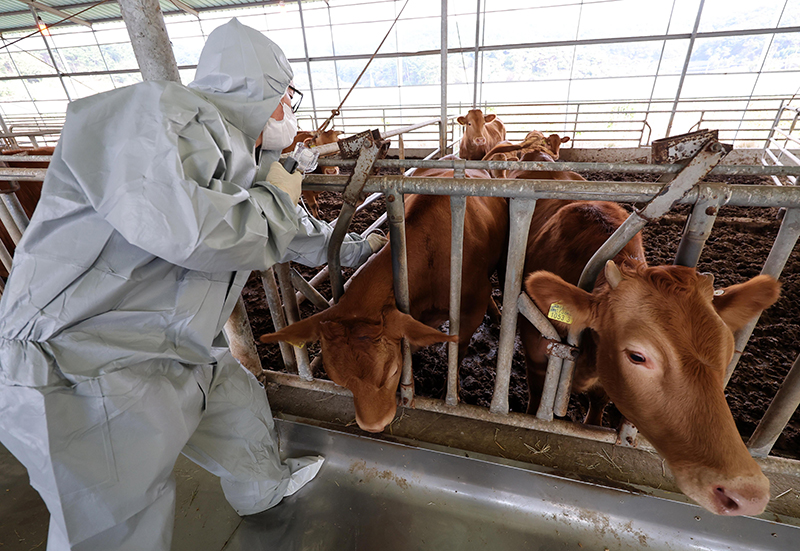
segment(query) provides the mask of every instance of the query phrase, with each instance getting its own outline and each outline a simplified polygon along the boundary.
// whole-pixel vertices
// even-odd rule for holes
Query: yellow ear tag
[[[305,347],[306,343],[302,341],[297,342],[287,341],[285,342],[287,342],[291,345],[298,348],[302,348]]]
[[[571,315],[560,303],[556,302],[551,305],[548,313],[547,317],[554,320],[569,324],[573,324],[573,319]]]

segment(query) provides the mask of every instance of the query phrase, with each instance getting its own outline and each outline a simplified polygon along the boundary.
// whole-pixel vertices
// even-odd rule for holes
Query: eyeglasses
[[[298,110],[302,101],[303,95],[300,91],[291,85],[288,86],[288,91],[291,103],[291,109],[295,114]]]

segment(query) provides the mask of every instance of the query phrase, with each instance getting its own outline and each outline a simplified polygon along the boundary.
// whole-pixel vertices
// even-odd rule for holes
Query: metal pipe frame
[[[725,203],[725,197],[714,193],[714,190],[701,185],[699,192],[699,198],[687,220],[678,248],[674,262],[675,265],[695,267],[700,257],[703,248],[710,235],[720,207]]]
[[[441,72],[440,80],[441,104],[440,118],[439,139],[439,148],[442,154],[446,154],[447,136],[446,119],[447,121],[447,88],[448,84],[447,75],[448,61],[447,57],[448,53],[448,0],[441,0],[441,14],[440,18],[441,28],[440,68]]]
[[[500,333],[498,347],[498,357],[494,390],[490,408],[491,413],[507,414],[509,409],[508,404],[508,395],[518,310],[517,302],[521,290],[526,248],[530,225],[536,202],[535,199],[523,198],[512,198],[509,202],[509,213],[510,229],[502,312]]]
[[[287,326],[284,312],[273,268],[259,272],[262,282],[273,323],[274,331],[279,331]],[[284,365],[288,369],[296,373],[297,371],[297,363],[294,354],[292,345],[283,341],[279,341],[280,350]]]
[[[300,312],[294,297],[295,292],[291,280],[291,276],[289,263],[279,263],[274,266],[280,287],[283,292],[283,307],[285,311],[288,324],[290,325],[300,320]],[[297,363],[297,370],[300,377],[306,380],[312,381],[313,377],[310,367],[307,346],[303,345],[301,346],[292,346]]]
[[[800,355],[798,355],[784,381],[747,444],[748,448],[753,455],[760,457],[767,456],[785,427],[800,404]]]
[[[386,192],[387,215],[389,223],[395,300],[398,308],[402,313],[410,314],[410,299],[408,275],[407,246],[405,228],[404,197],[397,189],[391,189]],[[414,386],[410,346],[406,338],[402,345],[404,362],[400,385],[401,406],[410,407],[414,404]]]
[[[7,207],[5,201],[1,201],[0,204],[0,222],[5,227],[15,246],[18,244],[22,237],[22,230],[19,228]]]
[[[459,182],[449,178],[409,178],[397,176],[376,176],[369,179],[365,187],[366,192],[384,192],[395,188],[402,193],[448,195],[472,195],[514,198],[544,199],[599,200],[623,202],[647,202],[656,197],[662,188],[662,184],[604,181],[537,180],[469,179]],[[767,207],[785,206],[789,208],[800,207],[800,187],[789,186],[779,187],[774,186],[707,184],[731,197],[726,204],[732,206]],[[306,189],[318,191],[342,191],[346,177],[336,176],[326,176],[331,180],[321,180],[316,176],[307,176],[310,183]],[[698,196],[698,190],[691,190],[675,204],[694,204]],[[333,180],[342,184],[316,184],[322,181],[329,182]]]
[[[459,335],[460,329],[461,299],[463,264],[463,250],[466,206],[467,196],[450,196],[451,216],[450,284],[449,310],[449,335]],[[447,405],[453,406],[458,403],[459,375],[459,342],[448,342],[448,366],[446,400]],[[454,178],[464,178],[464,169],[460,167],[454,171]]]
[[[761,274],[768,275],[778,280],[784,267],[800,236],[800,209],[796,206],[786,210],[773,246],[762,269]],[[726,386],[731,378],[746,345],[761,316],[757,316],[735,334],[735,349],[733,357],[727,368],[724,382]],[[789,189],[798,189],[793,187]]]

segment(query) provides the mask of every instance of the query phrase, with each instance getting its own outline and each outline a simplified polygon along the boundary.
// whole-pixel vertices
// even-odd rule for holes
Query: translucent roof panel
[[[521,132],[534,121],[557,131],[569,131],[584,143],[646,143],[665,134],[687,131],[703,117],[739,140],[753,141],[758,132],[765,132],[781,103],[791,103],[800,91],[800,0],[479,0],[447,0],[447,110],[453,115],[477,104],[508,119],[511,133]],[[299,116],[306,126],[322,121],[347,94],[366,65],[371,63],[347,101],[337,125],[357,132],[367,125],[436,117],[441,111],[442,1],[410,0],[374,60],[368,62],[405,4],[405,0],[313,0],[258,3],[246,0],[182,0],[200,16],[185,13],[169,0],[160,1],[182,82],[193,79],[194,67],[209,33],[233,17],[267,35],[283,48],[295,72],[295,84],[306,94]],[[93,27],[58,22],[60,16],[41,11],[41,19],[50,26],[43,35],[35,31],[33,13],[19,0],[0,0],[0,113],[5,117],[46,114],[74,99],[139,82],[138,65],[116,2],[95,6],[82,0],[40,0],[48,4],[83,18]],[[550,121],[548,113],[561,113],[561,118]],[[428,128],[419,135],[435,135],[436,131]],[[604,134],[603,125],[614,127]]]

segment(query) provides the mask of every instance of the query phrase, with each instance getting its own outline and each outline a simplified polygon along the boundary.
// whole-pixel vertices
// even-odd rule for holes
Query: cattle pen
[[[396,37],[395,54],[377,54],[373,82],[395,61],[399,75],[432,70],[416,59],[436,59],[435,85],[419,87],[442,98],[393,103],[376,95],[372,103],[343,108],[337,123],[349,138],[321,148],[320,167],[338,167],[340,175],[307,174],[302,189],[322,194],[321,216],[335,227],[327,265],[320,270],[287,263],[253,274],[224,331],[234,354],[263,384],[275,417],[283,456],[324,455],[326,464],[312,483],[274,509],[242,519],[227,505],[217,479],[181,457],[174,468],[178,491],[173,549],[251,550],[440,549],[622,549],[795,550],[800,544],[800,229],[800,127],[800,111],[791,92],[762,93],[766,85],[778,86],[771,45],[800,35],[792,17],[800,8],[781,0],[780,26],[702,27],[704,11],[725,22],[725,2],[697,0],[681,19],[679,2],[658,2],[670,22],[662,36],[622,32],[620,38],[598,34],[561,39],[547,32],[535,43],[526,35],[514,44],[480,35],[518,6],[499,8],[487,0],[466,4],[444,0],[416,21],[443,43],[427,49],[425,39],[412,52]],[[649,263],[682,266],[713,272],[719,290],[763,273],[784,285],[781,301],[735,332],[734,355],[725,372],[726,396],[747,449],[770,482],[770,502],[762,515],[725,517],[713,514],[683,495],[663,457],[612,404],[599,427],[580,423],[587,401],[571,393],[577,355],[583,351],[580,334],[562,335],[525,290],[525,260],[531,221],[546,200],[607,201],[621,205],[630,215],[585,267],[578,286],[589,291],[604,267],[636,234],[643,234]],[[487,313],[460,365],[458,342],[441,343],[415,352],[405,339],[395,418],[379,434],[358,427],[352,392],[330,380],[319,345],[263,344],[257,338],[334,307],[359,271],[342,267],[338,248],[346,232],[385,230],[390,242],[393,292],[400,312],[410,313],[409,256],[416,252],[406,239],[406,206],[413,195],[447,196],[451,215],[436,229],[450,240],[448,321],[438,327],[444,334],[459,335],[463,275],[470,269],[462,255],[468,197],[499,197],[508,201],[509,232],[491,295],[500,312],[499,321]],[[371,53],[337,48],[365,37],[337,35],[336,0],[252,3],[189,0],[164,2],[120,0],[121,8],[162,11],[186,26],[217,9],[264,9],[282,21],[276,36],[302,36],[287,54],[310,101],[298,113],[301,123],[319,125],[323,109],[338,104],[354,63],[365,62]],[[531,129],[570,137],[554,162],[439,159],[457,151],[463,131],[455,117],[479,106],[505,120],[509,141],[520,142]],[[654,39],[663,42],[650,89],[624,103],[609,93],[597,100],[566,87],[570,101],[559,101],[562,79],[578,90],[589,71],[578,50],[620,43],[632,59]],[[47,534],[47,511],[18,463],[6,453],[0,459],[0,549],[41,549]],[[703,71],[715,72],[710,60],[699,69],[691,51],[744,35],[771,38],[747,69],[758,76],[751,86],[710,98],[690,95]],[[0,223],[16,246],[30,223],[19,190],[44,179],[51,155],[0,155]],[[150,78],[180,79],[193,63],[159,61],[158,51],[187,49],[194,36],[167,34],[129,16],[127,28],[141,30],[134,69],[114,67],[108,59],[102,72],[123,81],[131,70]],[[510,74],[493,83],[491,72],[503,69],[497,57],[515,52],[556,52],[540,74],[558,73],[543,89],[559,89],[552,97],[505,101],[501,92],[523,83]],[[55,145],[64,119],[37,106],[36,116],[9,109],[0,116],[0,137],[8,149]],[[551,342],[542,397],[537,409],[526,414],[524,350],[517,331],[523,317]],[[76,12],[89,5],[51,3],[61,16],[36,4],[22,11],[48,23],[69,14],[72,27],[123,18],[113,13],[83,20]],[[466,171],[575,171],[587,180],[467,177]],[[49,76],[71,101],[76,96],[73,81],[87,75],[61,60]],[[405,8],[402,1],[348,2],[348,16],[392,4],[392,19]],[[564,2],[590,14],[612,2]],[[418,169],[449,169],[453,177],[414,177]],[[10,272],[14,249],[0,244],[0,263]],[[325,50],[315,50],[314,31],[330,29]],[[670,93],[661,94],[663,65],[672,67]],[[566,78],[560,65],[566,47],[576,49]],[[38,80],[18,69],[14,79],[34,90]],[[633,86],[627,72],[609,79]],[[3,10],[0,1],[0,37],[5,45]],[[60,42],[41,33],[48,50]],[[535,8],[560,13],[555,4]],[[669,50],[685,46],[685,58]],[[296,16],[297,29],[284,21]]]

